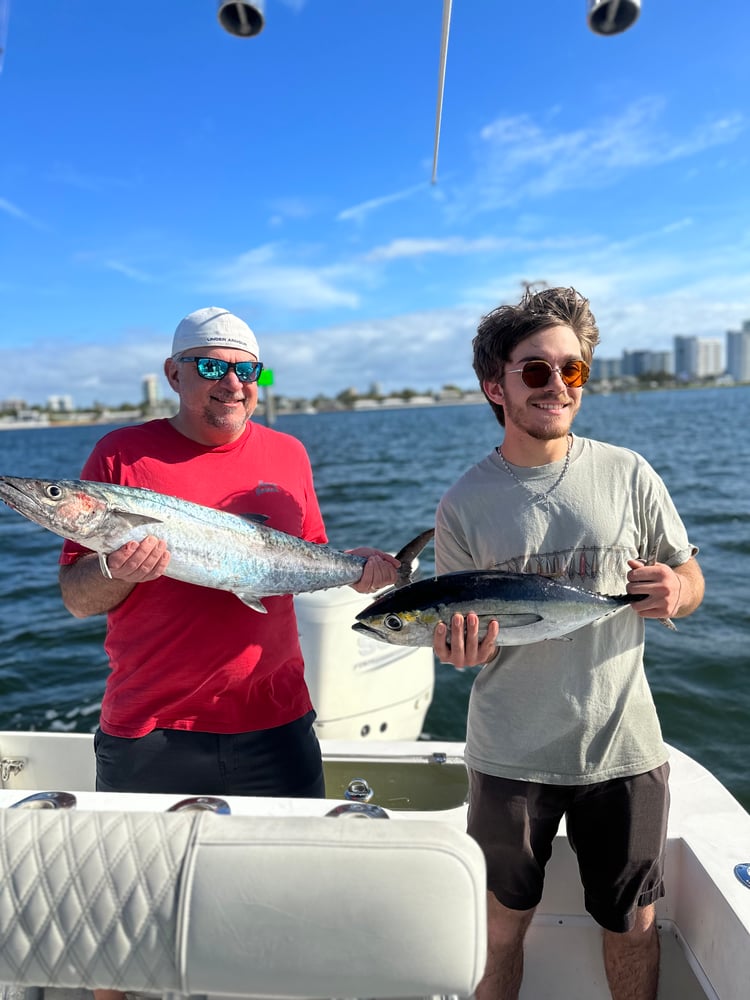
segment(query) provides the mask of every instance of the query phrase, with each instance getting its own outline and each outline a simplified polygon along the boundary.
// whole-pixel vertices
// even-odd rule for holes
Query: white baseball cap
[[[171,355],[173,357],[187,350],[202,347],[227,347],[245,351],[259,358],[259,349],[257,340],[253,332],[245,322],[227,310],[219,307],[207,307],[191,313],[180,322],[174,333]]]

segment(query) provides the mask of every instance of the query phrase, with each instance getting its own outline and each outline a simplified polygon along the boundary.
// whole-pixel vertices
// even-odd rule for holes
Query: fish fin
[[[395,556],[401,564],[398,571],[394,589],[398,589],[412,583],[413,561],[432,539],[436,530],[433,527],[422,532],[405,545]]]
[[[500,634],[498,637],[498,645],[502,644],[500,641],[504,630],[526,627],[537,623],[543,620],[542,616],[529,612],[531,613],[511,613],[505,614],[501,613],[497,614],[487,615],[482,625],[487,621],[494,620],[498,622],[500,629]],[[569,641],[573,641],[565,637],[559,637]],[[448,628],[449,630],[449,625],[446,621]]]
[[[664,626],[669,629],[673,631],[677,631],[677,627],[674,624],[670,618],[661,618],[657,620]]]
[[[98,558],[102,575],[107,579],[112,580],[113,578],[107,562],[107,557],[108,553],[100,552],[98,554]]]
[[[245,605],[259,613],[264,614],[268,613],[266,608],[257,596],[251,593],[247,593],[234,591],[236,597]]]
[[[516,613],[502,614],[489,616],[498,622],[501,630],[505,628],[517,628],[535,624],[542,621],[542,616],[532,613]]]
[[[242,513],[237,515],[235,515],[254,523],[265,524],[269,519],[269,515],[258,513]]]
[[[130,527],[135,527],[147,524],[160,524],[164,522],[163,518],[139,514],[125,509],[121,509],[114,507],[109,510],[109,514],[117,515],[118,518],[122,518]]]
[[[500,627],[500,632],[498,638],[497,645],[504,645],[501,640],[504,630],[527,627],[535,624],[543,620],[544,617],[530,612],[528,613],[511,613],[505,614],[501,613],[486,616],[488,620],[493,620],[497,621]],[[569,642],[573,640],[568,636],[553,637],[550,641],[560,641]],[[447,645],[450,646],[449,640]]]

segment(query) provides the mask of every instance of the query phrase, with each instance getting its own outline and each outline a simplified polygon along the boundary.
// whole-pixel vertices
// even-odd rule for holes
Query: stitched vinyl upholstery
[[[203,812],[168,813],[24,810],[0,809],[0,982],[27,987],[103,987],[142,992],[271,997],[402,997],[447,994],[470,995],[484,970],[486,925],[484,862],[477,844],[447,824],[427,820],[337,819],[322,817],[219,816]]]

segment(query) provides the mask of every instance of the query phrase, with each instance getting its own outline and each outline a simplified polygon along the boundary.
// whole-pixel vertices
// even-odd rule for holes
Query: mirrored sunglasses
[[[522,368],[507,371],[503,374],[520,373],[526,386],[530,388],[541,388],[547,385],[554,372],[559,373],[562,380],[567,387],[582,387],[589,378],[590,370],[589,366],[584,360],[574,360],[567,362],[562,366],[553,368],[548,362],[540,359],[526,362]]]
[[[181,362],[190,362],[195,363],[198,374],[201,378],[217,381],[225,377],[230,369],[234,371],[239,381],[243,383],[251,383],[257,381],[263,369],[263,363],[256,361],[243,361],[234,363],[215,358],[191,356],[187,356],[177,359]]]

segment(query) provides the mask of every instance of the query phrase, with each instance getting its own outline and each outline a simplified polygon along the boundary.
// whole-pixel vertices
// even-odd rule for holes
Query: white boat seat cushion
[[[0,981],[20,986],[99,987],[134,991],[269,997],[401,997],[472,993],[483,972],[486,952],[485,870],[481,851],[469,837],[442,822],[414,820],[220,816],[204,812],[169,813],[0,810]]]

